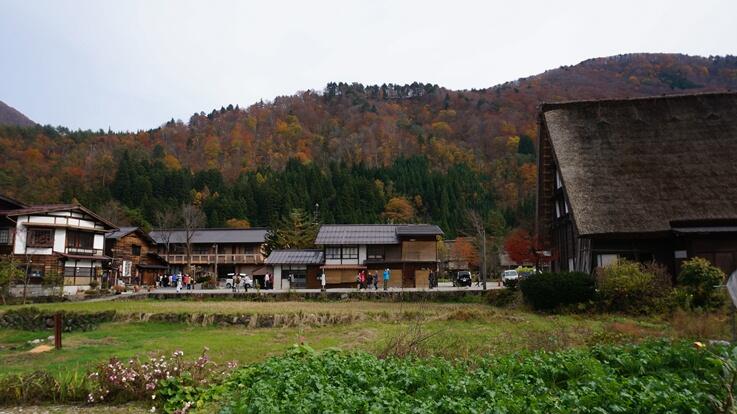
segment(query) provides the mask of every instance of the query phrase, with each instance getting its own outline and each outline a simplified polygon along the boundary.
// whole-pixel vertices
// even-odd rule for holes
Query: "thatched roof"
[[[572,102],[542,105],[543,125],[547,130],[576,226],[580,235],[671,231],[671,221],[696,221],[737,218],[737,93],[719,93],[621,100]]]

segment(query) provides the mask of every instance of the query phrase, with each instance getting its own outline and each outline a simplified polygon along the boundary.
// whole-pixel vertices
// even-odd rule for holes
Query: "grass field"
[[[436,355],[454,358],[462,358],[475,355],[502,354],[524,349],[557,350],[603,342],[633,342],[652,337],[695,338],[727,336],[728,325],[723,316],[686,314],[667,319],[626,317],[613,315],[588,316],[568,315],[542,315],[519,310],[501,309],[479,304],[460,304],[349,302],[331,303],[305,302],[242,302],[117,301],[109,302],[74,303],[35,305],[40,308],[85,311],[115,310],[119,312],[264,313],[316,312],[349,313],[361,312],[392,313],[410,312],[426,316],[419,321],[399,318],[392,322],[363,321],[351,324],[320,327],[288,328],[203,327],[184,324],[152,322],[118,322],[102,324],[92,331],[65,333],[63,350],[30,354],[31,346],[26,341],[49,336],[51,331],[34,332],[6,329],[0,330],[0,361],[4,373],[28,372],[41,369],[56,373],[75,371],[83,373],[96,364],[113,356],[123,359],[151,352],[172,352],[180,348],[187,355],[198,354],[207,346],[212,359],[221,362],[235,360],[243,364],[259,361],[273,355],[280,355],[295,343],[305,343],[317,349],[333,347],[363,350],[379,355],[392,353],[394,348],[407,348],[413,341],[425,337],[410,351],[418,356]]]

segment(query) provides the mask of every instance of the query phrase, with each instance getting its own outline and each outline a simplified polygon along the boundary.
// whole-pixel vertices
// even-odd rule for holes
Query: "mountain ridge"
[[[37,124],[34,122],[25,115],[16,109],[8,105],[2,101],[0,101],[0,124],[4,125],[27,126],[33,126]]]
[[[77,200],[95,209],[113,199],[151,219],[157,210],[186,201],[209,205],[208,217],[210,225],[223,225],[227,218],[253,218],[254,213],[239,208],[241,193],[254,191],[253,186],[284,185],[283,180],[296,180],[287,169],[291,159],[306,166],[316,166],[328,181],[335,181],[333,174],[370,175],[387,198],[396,195],[413,201],[431,219],[442,202],[430,183],[421,184],[421,176],[436,172],[446,177],[457,173],[456,165],[470,166],[479,189],[461,189],[459,180],[447,180],[449,194],[465,192],[457,208],[463,209],[483,198],[483,208],[496,209],[506,215],[508,224],[530,222],[536,182],[535,148],[537,136],[537,111],[541,102],[623,98],[737,90],[737,57],[704,57],[675,54],[633,54],[590,59],[572,66],[565,66],[484,89],[452,90],[428,83],[369,85],[330,82],[323,91],[305,91],[242,108],[230,105],[208,113],[194,113],[186,123],[173,119],[157,128],[139,132],[71,131],[63,127],[0,127],[0,151],[8,155],[0,160],[0,187],[11,196],[30,202],[52,202]],[[158,165],[170,172],[187,172],[181,177],[188,189],[175,197],[153,184],[157,180],[146,171]],[[278,209],[294,206],[312,211],[317,195],[296,190],[297,194],[269,194]],[[126,175],[144,171],[139,184],[121,191],[113,189],[125,153],[129,158]],[[404,170],[418,178],[398,191],[391,179]],[[417,170],[395,162],[421,155],[428,170]],[[260,211],[254,225],[270,225],[273,218]],[[345,171],[331,167],[337,163],[356,167]],[[339,186],[320,195],[340,193]],[[381,211],[373,211],[368,217],[379,217]],[[129,198],[125,192],[137,193]]]

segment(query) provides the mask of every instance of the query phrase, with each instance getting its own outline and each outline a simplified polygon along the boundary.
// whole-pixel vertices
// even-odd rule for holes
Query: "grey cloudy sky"
[[[679,52],[698,55],[737,54],[737,1],[559,1],[384,1],[168,1],[146,0],[130,1],[0,0],[0,99],[40,123],[92,129],[135,130],[156,127],[172,117],[187,120],[192,113],[211,110],[230,103],[242,106],[307,89],[321,90],[328,81],[360,82],[366,84],[428,82],[455,89],[483,88],[589,58],[634,52]]]

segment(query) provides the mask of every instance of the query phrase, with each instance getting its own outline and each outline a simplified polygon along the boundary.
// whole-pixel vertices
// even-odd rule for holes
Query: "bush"
[[[621,259],[616,262],[605,267],[597,269],[597,286],[600,305],[607,311],[618,311],[639,314],[649,313],[665,306],[665,300],[671,289],[669,276],[662,266],[655,264],[646,265],[636,262]]]
[[[519,284],[524,298],[533,308],[540,310],[552,310],[562,305],[566,305],[587,302],[593,299],[595,294],[595,280],[591,275],[580,272],[561,272],[559,273],[542,273],[534,274],[522,279]]]
[[[718,290],[717,286],[724,283],[726,276],[720,269],[714,266],[707,260],[699,257],[695,257],[687,261],[683,262],[681,270],[678,276],[678,282],[685,291],[691,295],[691,304],[693,307],[706,308],[712,308],[720,306],[722,302]]]

